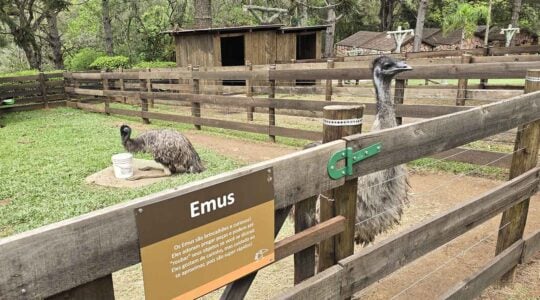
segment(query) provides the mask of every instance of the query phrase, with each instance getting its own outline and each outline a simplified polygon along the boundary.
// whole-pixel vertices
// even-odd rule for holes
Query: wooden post
[[[269,129],[276,124],[275,119],[275,108],[271,107],[269,107]],[[275,98],[275,94],[276,82],[275,80],[269,80],[269,93],[268,97],[272,99]],[[272,142],[276,142],[275,135],[273,135],[269,134],[269,137]],[[276,65],[270,65],[270,70],[274,70],[276,69]]]
[[[60,300],[71,299],[90,300],[94,299],[107,300],[115,300],[114,293],[113,282],[111,273],[103,277],[99,278],[87,283],[73,288],[67,291],[62,292],[58,294],[45,298],[47,300]]]
[[[106,73],[107,72],[102,70],[101,73],[102,83],[102,87],[103,91],[106,91],[110,89],[109,84],[109,80],[102,75]],[[105,112],[108,116],[110,113],[109,114],[110,105],[110,97],[106,95],[105,96]]]
[[[319,263],[318,268],[319,272],[324,270],[337,263],[337,261],[354,253],[354,232],[356,217],[357,179],[356,179],[347,180],[344,185],[330,191],[327,195],[323,195],[320,200],[320,222],[323,222],[337,215],[343,215],[346,219],[346,223],[345,230],[333,239],[328,239],[320,243],[319,248]],[[363,115],[364,106],[353,105],[355,106],[332,105],[324,107],[323,112],[323,116],[324,120],[338,120],[361,119]],[[356,134],[361,132],[361,125],[354,125],[332,126],[323,123],[323,142],[328,142],[336,140],[349,135]]]
[[[141,112],[143,112],[143,113],[148,111],[148,101],[147,97],[141,95],[140,97],[141,103]],[[147,90],[147,81],[149,80],[141,79],[140,80],[140,91],[142,92],[146,92]],[[150,124],[150,120],[148,118],[142,117],[142,120],[144,124]]]
[[[325,100],[327,101],[331,101],[332,95],[332,79],[330,78],[326,80],[325,96]],[[330,69],[334,68],[334,60],[330,59],[328,59],[327,62],[327,68]]]
[[[248,98],[248,102],[253,96],[253,81],[249,79],[247,80],[246,81],[246,97]],[[249,121],[253,121],[253,119],[254,107],[248,105],[247,110],[247,120]],[[246,70],[248,71],[252,71],[252,65],[250,61],[246,61]]]
[[[528,171],[536,166],[540,140],[540,120],[538,120],[519,127],[515,142],[514,152],[510,169],[510,180]],[[526,199],[503,212],[501,220],[496,249],[496,254],[500,253],[517,241],[522,238],[526,223],[530,198]],[[540,91],[540,69],[536,70],[528,70],[525,85],[525,93]],[[505,283],[512,282],[515,274],[514,268],[503,276],[501,280]]]
[[[196,118],[200,118],[201,117],[201,113],[200,109],[201,109],[200,103],[196,102],[192,102],[191,104],[192,110],[191,108],[192,116]],[[198,79],[192,79],[192,93],[195,94],[199,94],[200,92],[200,80]],[[197,66],[193,66],[192,68],[192,72],[195,73],[199,71],[199,67]],[[195,127],[197,130],[201,130],[201,125],[197,125],[198,120],[194,122]]]
[[[466,96],[468,81],[467,79],[459,79],[458,82],[458,87],[456,99],[456,105],[459,106],[464,106],[465,104]],[[461,58],[461,62],[462,64],[466,64],[470,63],[472,59],[472,55],[468,54],[462,54]]]
[[[483,78],[485,79],[480,79],[480,88],[482,89],[486,89],[488,82],[488,78]],[[484,56],[489,56],[491,51],[490,48],[490,46],[485,46],[484,49]]]
[[[404,102],[405,89],[406,85],[406,80],[402,79],[396,79],[395,81],[395,85],[394,100],[395,104],[403,104]],[[402,117],[396,117],[397,124],[400,125],[402,124]]]
[[[152,84],[151,79],[148,79],[147,84],[147,91],[148,93],[152,93]],[[154,98],[152,95],[149,99],[149,104],[150,108],[154,108]],[[151,72],[151,68],[147,68],[146,70],[147,72]]]
[[[124,80],[125,79],[121,78],[119,79],[120,89],[122,92],[125,91],[125,85]],[[123,96],[122,98],[122,102],[125,104],[127,101],[127,97]],[[123,67],[120,67],[119,72],[123,73],[124,72]]]
[[[44,104],[45,109],[49,109],[49,105],[47,97],[47,93],[46,78],[43,72],[39,72],[40,93],[41,95],[42,101]]]
[[[316,225],[315,215],[316,217],[316,205],[317,197],[313,196],[295,204],[294,217],[295,233],[301,232],[315,225]],[[312,246],[294,254],[294,283],[295,285],[310,277],[315,276],[315,246]]]

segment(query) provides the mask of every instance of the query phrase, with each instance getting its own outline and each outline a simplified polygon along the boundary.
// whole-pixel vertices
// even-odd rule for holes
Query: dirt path
[[[432,299],[436,298],[457,283],[475,272],[493,258],[500,216],[498,216],[443,246],[359,293],[356,297],[371,299],[408,299],[412,298],[423,299]],[[376,244],[385,238],[430,218],[449,209],[498,185],[499,181],[442,173],[411,174],[410,178],[413,194],[410,207],[406,211],[401,225],[377,239]],[[224,155],[249,163],[257,162],[296,151],[294,148],[261,142],[252,142],[231,138],[226,138],[194,131],[190,131],[185,133],[195,145],[210,148]],[[532,263],[518,268],[516,283],[506,288],[490,288],[483,293],[482,298],[491,299],[531,299],[540,297],[540,253]],[[248,295],[249,299],[262,299],[271,298],[292,285],[293,273],[292,258],[287,258],[261,271]],[[114,274],[116,299],[144,299],[140,265],[136,265]],[[535,196],[531,202],[526,232],[531,232],[540,228],[540,196]],[[292,234],[292,224],[287,222],[279,236],[283,237]],[[219,292],[204,297],[210,299],[219,299]]]

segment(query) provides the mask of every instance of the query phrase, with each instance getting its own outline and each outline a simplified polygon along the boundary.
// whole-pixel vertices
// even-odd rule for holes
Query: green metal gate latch
[[[347,175],[353,175],[353,164],[357,163],[365,159],[375,155],[381,151],[382,145],[381,143],[377,143],[372,145],[353,153],[352,147],[348,147],[345,149],[334,153],[329,160],[327,166],[328,173],[330,177],[335,180],[339,179]],[[344,159],[345,159],[345,167],[337,169],[337,162]]]

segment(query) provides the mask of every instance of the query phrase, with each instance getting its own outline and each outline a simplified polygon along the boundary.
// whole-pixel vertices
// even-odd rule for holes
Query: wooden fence
[[[44,108],[55,107],[65,105],[64,83],[62,73],[41,73],[34,75],[7,77],[0,77],[0,101],[8,99],[14,99],[15,105],[0,105],[0,113],[5,112],[11,112]]]
[[[280,87],[277,83],[308,79],[319,80],[325,79],[342,80],[353,78],[369,79],[371,75],[369,68],[337,68],[325,69],[297,70],[260,70],[256,69],[239,71],[226,69],[221,71],[190,71],[184,70],[84,73],[65,73],[66,83],[66,91],[69,96],[101,97],[104,101],[104,106],[80,102],[70,102],[70,106],[94,112],[140,117],[147,123],[151,119],[171,121],[193,124],[197,128],[205,126],[265,134],[272,138],[277,136],[318,140],[322,138],[320,130],[316,131],[279,126],[276,122],[275,115],[313,117],[322,118],[322,109],[328,101],[285,99],[276,99],[275,94],[282,89],[288,89],[292,86]],[[527,68],[540,67],[540,60],[527,62],[483,63],[442,65],[417,65],[415,69],[400,76],[396,83],[395,98],[402,97],[398,103],[403,103],[406,87],[402,81],[411,78],[440,78],[464,80],[478,78],[524,78]],[[470,109],[464,106],[418,105],[397,104],[397,118],[431,118]],[[451,160],[485,165],[485,159],[495,156],[501,159],[491,166],[508,167],[511,160],[500,153],[472,150],[454,149],[439,155],[438,158],[447,157]],[[200,83],[209,80],[247,80],[248,86],[239,87],[248,95],[259,92],[257,96],[249,97],[237,95],[230,96],[201,94],[202,87]],[[247,120],[226,120],[205,116],[204,110],[213,107],[247,109]],[[152,111],[154,103],[191,105],[192,110],[190,115],[171,114],[170,112]],[[113,99],[131,99],[132,103],[141,104],[141,111],[110,106]],[[253,122],[253,111],[268,113],[268,123],[264,124]],[[340,88],[328,84],[322,88],[328,100]],[[364,114],[375,115],[375,103],[363,103],[366,107]],[[255,81],[267,83],[257,88],[250,86]],[[358,102],[331,101],[332,103],[345,105]],[[209,84],[215,88],[217,84]]]
[[[0,240],[0,295],[8,299],[52,297],[58,299],[76,295],[104,299],[114,298],[111,273],[140,262],[134,208],[172,198],[267,168],[273,168],[274,178],[276,219],[276,233],[280,229],[291,207],[333,189],[338,189],[358,177],[463,145],[520,126],[512,164],[512,180],[437,217],[378,244],[338,261],[335,265],[295,286],[279,298],[307,299],[338,299],[347,297],[502,212],[512,225],[499,228],[500,253],[485,268],[448,292],[445,297],[456,298],[477,294],[521,261],[525,261],[540,249],[540,231],[529,238],[522,239],[529,198],[536,193],[540,180],[540,169],[536,168],[540,122],[540,92],[534,92],[506,100],[382,131],[349,136],[323,145],[252,165],[230,172],[187,184],[177,188],[123,203],[6,238]],[[352,230],[350,219],[335,215],[316,226],[276,243],[276,258],[280,259],[325,240],[337,238],[343,232]],[[383,146],[380,153],[354,166],[352,175],[336,180],[329,179],[325,162],[335,153],[349,147],[355,150],[380,142]],[[250,275],[227,287],[224,299],[237,299],[247,291],[255,275]],[[271,79],[290,79],[290,75],[280,72],[246,73],[234,75],[245,79],[249,76],[267,76]],[[363,71],[357,70],[350,74],[338,69],[333,75],[345,78],[357,75]],[[195,78],[219,78],[221,74],[190,74]],[[449,76],[463,77],[460,67],[456,67]],[[142,100],[154,95],[147,92],[138,92]],[[96,74],[95,79],[102,79],[112,75]],[[310,78],[321,78],[316,71]],[[138,116],[152,117],[137,111]],[[335,202],[346,201],[336,196]]]

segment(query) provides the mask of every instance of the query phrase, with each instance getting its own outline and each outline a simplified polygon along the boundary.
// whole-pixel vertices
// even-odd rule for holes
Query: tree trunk
[[[36,45],[37,49],[29,43],[23,45],[19,44],[17,45],[22,48],[25,53],[28,62],[31,69],[36,69],[41,71],[42,65],[42,59],[39,47]]]
[[[109,7],[109,0],[102,0],[102,17],[104,33],[105,49],[107,54],[111,56],[114,55],[113,40],[111,21]]]
[[[413,51],[416,52],[420,51],[423,35],[423,31],[425,19],[425,16],[428,4],[428,0],[420,0],[418,8],[417,20],[416,24],[414,42],[413,47]]]
[[[511,21],[512,27],[518,27],[519,14],[520,14],[522,4],[522,0],[513,0],[512,13],[511,17]]]
[[[56,69],[64,69],[63,58],[62,44],[58,30],[57,23],[57,13],[50,13],[47,16],[48,33],[47,31],[49,45],[52,49],[53,61]]]
[[[393,25],[393,16],[395,1],[397,0],[380,0],[379,18],[381,22],[380,25],[380,31],[388,31],[392,29]]]
[[[325,47],[324,56],[327,58],[333,57],[334,51],[334,39],[336,23],[336,16],[335,9],[333,6],[329,6],[327,10],[327,24],[330,25],[326,28],[325,41]],[[333,2],[329,3],[332,4]]]
[[[212,26],[211,0],[194,0],[195,20],[195,28],[211,28]]]
[[[300,5],[300,14],[299,26],[307,26],[308,18],[308,7],[305,5]]]

